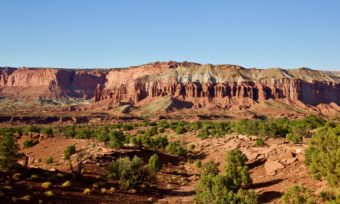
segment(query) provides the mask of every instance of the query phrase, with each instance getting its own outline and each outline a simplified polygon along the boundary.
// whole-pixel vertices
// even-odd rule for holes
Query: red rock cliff
[[[169,96],[182,101],[191,102],[194,107],[203,107],[213,105],[223,108],[238,105],[249,108],[252,104],[271,99],[278,100],[291,104],[301,102],[305,104],[314,106],[323,103],[334,103],[340,106],[340,87],[339,74],[329,72],[315,71],[308,69],[285,70],[281,69],[246,69],[238,66],[230,65],[220,65],[216,66],[187,63],[177,63],[169,62],[167,63],[154,63],[124,70],[112,70],[107,75],[107,82],[98,86],[95,91],[94,102],[105,101],[109,101],[113,103],[122,103],[141,104],[145,101],[149,101],[156,97]]]

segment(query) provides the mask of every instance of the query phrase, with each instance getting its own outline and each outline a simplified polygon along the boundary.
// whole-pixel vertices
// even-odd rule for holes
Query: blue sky
[[[287,0],[283,1],[273,0],[210,0],[95,0],[58,0],[54,1],[38,0],[0,0],[0,66],[29,66],[87,68],[110,67],[122,67],[141,64],[154,61],[192,61],[201,63],[224,64],[237,64],[247,67],[275,67],[292,68],[305,66],[313,68],[331,70],[340,70],[340,0]]]

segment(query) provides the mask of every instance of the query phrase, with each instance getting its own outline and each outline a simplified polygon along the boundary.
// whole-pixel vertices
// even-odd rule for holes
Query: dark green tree
[[[6,133],[1,137],[0,142],[0,169],[5,170],[10,170],[16,166],[18,158],[20,158],[20,154],[18,152],[19,148],[18,144],[17,144],[13,134],[9,133]]]

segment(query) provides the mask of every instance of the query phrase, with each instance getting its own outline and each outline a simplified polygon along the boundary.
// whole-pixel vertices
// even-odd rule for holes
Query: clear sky
[[[340,70],[340,0],[334,0],[203,0],[53,0],[0,0],[0,66],[30,66],[87,68],[110,67],[122,67],[142,64],[154,61],[192,61],[201,63],[224,64],[237,64],[247,67],[281,67],[285,68],[306,67],[329,70]]]

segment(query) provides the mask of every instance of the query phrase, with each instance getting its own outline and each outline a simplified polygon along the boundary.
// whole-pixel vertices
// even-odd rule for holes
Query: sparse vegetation
[[[152,171],[156,171],[155,172],[160,170],[162,166],[160,162],[157,154],[155,154],[151,156],[148,163],[149,167]]]
[[[284,193],[284,194],[281,199],[284,204],[312,204],[316,203],[315,197],[310,190],[303,186],[294,186],[290,188]]]
[[[119,148],[123,147],[125,141],[125,137],[123,132],[119,131],[114,131],[110,133],[109,138],[109,146],[113,148]]]
[[[111,163],[108,167],[108,178],[112,178],[116,180],[119,184],[119,188],[126,190],[132,189],[136,187],[146,181],[152,178],[152,172],[148,165],[144,165],[143,160],[136,156],[131,160],[127,157],[122,157]]]
[[[256,139],[255,145],[258,147],[261,147],[265,145],[265,142],[263,138],[259,137],[257,138]]]
[[[184,147],[181,145],[179,141],[174,141],[176,142],[170,142],[166,147],[166,151],[170,153],[171,154],[176,155],[180,157],[182,157],[186,155],[186,151]]]
[[[70,145],[68,146],[67,146],[64,152],[64,158],[65,160],[69,160],[71,155],[75,154],[76,153],[76,149],[75,145]]]
[[[24,148],[29,148],[33,146],[34,146],[34,142],[31,140],[25,140],[23,144]]]

